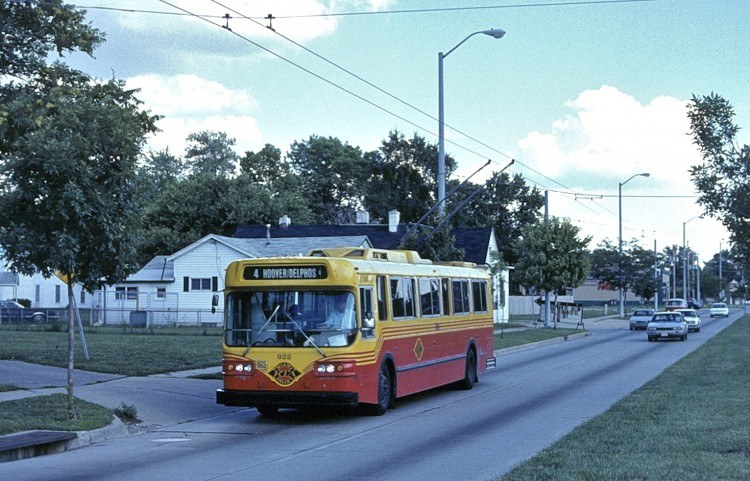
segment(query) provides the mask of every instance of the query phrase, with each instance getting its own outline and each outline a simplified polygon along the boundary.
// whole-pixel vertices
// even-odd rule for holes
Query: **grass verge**
[[[750,404],[746,395],[750,390],[750,371],[747,367],[750,341],[750,318],[746,316],[709,340],[706,344],[667,369],[659,376],[625,398],[608,411],[584,424],[533,458],[499,479],[505,481],[646,480],[715,480],[744,481],[750,478]]]
[[[40,430],[86,431],[104,427],[113,421],[113,414],[111,410],[75,397],[74,404],[77,414],[77,420],[73,421],[68,419],[67,398],[66,394],[53,394],[44,396],[38,396],[10,401],[0,402],[0,435],[29,430]]]
[[[194,330],[181,333],[176,330],[140,330],[106,327],[84,331],[90,360],[84,358],[80,337],[76,331],[75,368],[85,370],[131,376],[140,376],[221,365],[221,331],[217,330],[218,335],[198,333]],[[23,329],[0,329],[0,359],[9,359],[67,368],[68,342],[67,332],[51,330]]]
[[[565,337],[574,334],[585,332],[585,331],[578,329],[561,328],[555,329],[543,329],[528,329],[520,331],[516,331],[499,334],[495,334],[494,339],[494,349],[501,349],[550,339],[560,337]]]

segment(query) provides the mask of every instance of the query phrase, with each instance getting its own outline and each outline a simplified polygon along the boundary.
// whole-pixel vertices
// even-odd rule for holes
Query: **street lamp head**
[[[504,30],[500,29],[490,29],[482,32],[484,34],[491,36],[496,39],[499,39],[503,37],[506,33]]]
[[[642,173],[639,175],[646,177],[650,177],[650,173],[645,172],[647,173]]]

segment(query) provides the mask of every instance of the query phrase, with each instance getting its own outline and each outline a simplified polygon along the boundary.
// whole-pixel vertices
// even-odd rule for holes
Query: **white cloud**
[[[571,218],[582,230],[582,234],[593,236],[592,247],[605,238],[618,241],[618,184],[641,172],[650,172],[650,179],[635,179],[623,189],[622,216],[623,240],[638,239],[645,248],[652,248],[655,237],[659,251],[667,245],[682,245],[683,223],[703,212],[696,202],[696,191],[687,169],[701,162],[700,155],[689,134],[690,130],[687,108],[688,101],[666,96],[657,97],[645,104],[613,87],[604,86],[599,89],[584,91],[577,98],[565,104],[573,113],[553,121],[547,132],[531,132],[518,142],[524,162],[580,193],[604,195],[600,199],[596,195],[576,197],[563,193],[552,194],[550,202],[550,215]],[[719,241],[727,236],[725,229],[716,219],[693,219],[687,227],[687,243],[706,261],[717,251]]]
[[[229,137],[237,139],[236,150],[240,156],[247,150],[257,150],[261,144],[262,136],[255,118],[248,114],[257,108],[257,103],[248,90],[240,89],[230,89],[217,82],[206,80],[193,75],[183,75],[171,77],[155,75],[146,75],[131,78],[127,82],[128,87],[142,89],[136,96],[144,102],[144,107],[153,113],[165,117],[156,124],[162,130],[150,138],[148,144],[152,150],[162,150],[168,147],[176,155],[181,155],[184,151],[188,134],[206,130],[220,132],[226,132]]]
[[[690,125],[686,113],[687,101],[669,97],[657,97],[647,104],[642,104],[633,97],[611,86],[604,86],[599,89],[584,91],[574,100],[567,102],[566,106],[573,110],[572,114],[554,122],[549,132],[532,132],[518,142],[519,146],[528,162],[553,177],[559,177],[567,173],[580,171],[595,175],[612,175],[617,178],[645,171],[650,172],[653,178],[673,183],[676,179],[680,179],[681,188],[688,188],[690,183],[687,169],[700,161],[699,154],[688,134]]]
[[[158,75],[143,75],[128,79],[127,83],[129,87],[141,89],[138,97],[145,102],[154,113],[167,116],[202,115],[206,113],[227,111],[238,112],[244,112],[257,108],[257,103],[248,90],[244,89],[232,90],[217,82],[204,79],[194,75],[180,75],[169,77]]]

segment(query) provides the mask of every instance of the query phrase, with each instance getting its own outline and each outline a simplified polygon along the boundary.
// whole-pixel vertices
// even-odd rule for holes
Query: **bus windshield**
[[[227,297],[225,317],[225,341],[228,346],[243,347],[288,347],[349,346],[356,336],[355,298],[351,292],[340,290],[281,290],[273,291],[256,291],[237,291],[229,293]]]

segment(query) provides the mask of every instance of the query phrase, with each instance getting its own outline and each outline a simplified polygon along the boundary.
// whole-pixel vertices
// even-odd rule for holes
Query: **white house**
[[[102,310],[106,313],[101,321],[105,323],[127,323],[135,325],[186,324],[222,323],[222,312],[211,313],[211,300],[213,292],[224,290],[224,274],[229,263],[237,259],[303,255],[315,248],[327,248],[351,246],[372,247],[366,235],[335,237],[278,238],[242,239],[210,234],[169,256],[157,256],[136,273],[128,277],[124,282],[109,286],[100,293]]]
[[[46,278],[39,273],[29,276],[15,273],[9,270],[8,266],[0,250],[0,300],[23,299],[30,301],[30,308],[53,309],[61,311],[68,306],[68,300],[67,285],[61,280],[55,276]],[[79,308],[91,307],[95,302],[95,296],[83,290],[80,286],[76,285],[73,289],[75,300]]]

